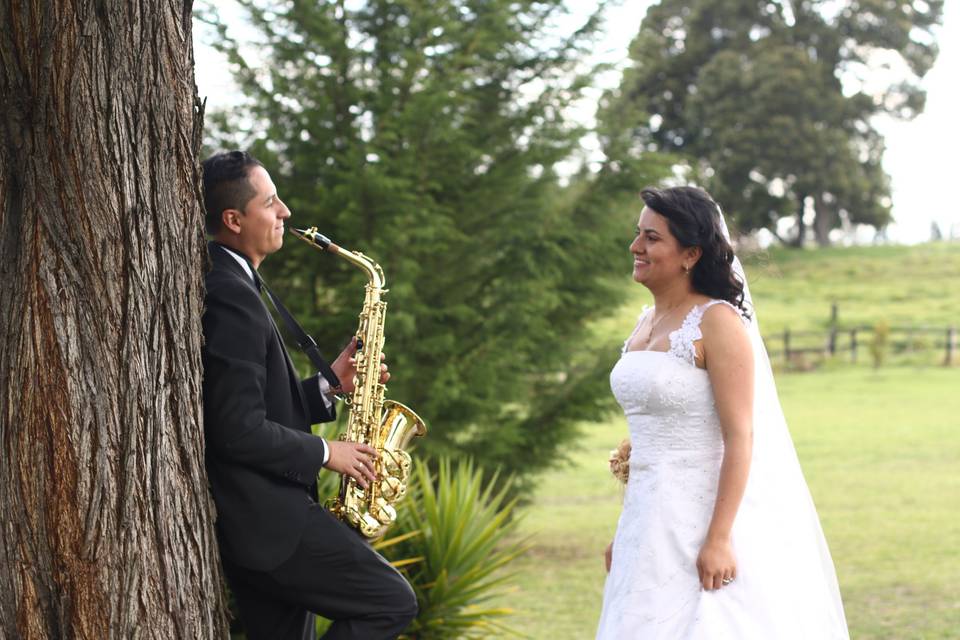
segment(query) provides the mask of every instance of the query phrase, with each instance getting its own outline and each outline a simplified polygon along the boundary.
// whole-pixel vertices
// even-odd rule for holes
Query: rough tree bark
[[[225,606],[203,461],[199,351],[203,247],[197,158],[202,114],[194,84],[190,2],[153,0],[0,0],[0,429],[0,639],[81,638],[205,638],[226,636]]]

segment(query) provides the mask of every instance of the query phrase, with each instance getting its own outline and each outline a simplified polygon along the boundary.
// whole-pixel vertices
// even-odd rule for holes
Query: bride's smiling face
[[[670,282],[675,279],[687,277],[684,267],[692,268],[696,261],[697,248],[682,248],[670,231],[667,219],[645,206],[640,215],[637,227],[637,234],[630,246],[630,250],[634,257],[633,270],[633,279],[649,287]]]

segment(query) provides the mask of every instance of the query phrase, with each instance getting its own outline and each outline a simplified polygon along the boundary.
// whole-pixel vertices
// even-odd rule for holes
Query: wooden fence
[[[792,363],[808,355],[823,357],[840,355],[849,358],[850,362],[857,363],[866,349],[868,359],[872,355],[871,350],[876,341],[877,326],[840,326],[837,322],[837,308],[834,304],[831,311],[831,323],[827,329],[816,331],[793,331],[787,328],[781,334],[763,336],[771,359]],[[951,366],[960,363],[960,352],[958,348],[958,331],[956,326],[890,326],[879,330],[884,332],[882,348],[886,354],[897,355],[914,353],[922,351],[938,351],[943,353],[942,365]]]

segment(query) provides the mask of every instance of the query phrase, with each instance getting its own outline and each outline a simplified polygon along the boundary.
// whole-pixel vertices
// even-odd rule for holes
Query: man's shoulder
[[[211,272],[207,274],[204,307],[202,319],[204,333],[208,341],[212,335],[224,334],[268,335],[273,331],[269,313],[254,287],[244,282],[239,275],[228,272]]]
[[[207,308],[224,305],[231,306],[237,305],[255,310],[263,308],[262,300],[253,283],[245,274],[240,273],[226,265],[215,262],[212,267],[205,275],[205,300]]]
[[[226,268],[214,266],[205,276],[206,298],[220,297],[251,302],[259,300],[259,296],[252,282],[248,282],[247,278]]]
[[[238,263],[221,248],[214,243],[210,243],[210,262],[209,267],[205,274],[205,281],[209,290],[211,285],[220,287],[243,286],[249,289],[251,293],[256,294],[252,279],[247,274],[243,273]]]

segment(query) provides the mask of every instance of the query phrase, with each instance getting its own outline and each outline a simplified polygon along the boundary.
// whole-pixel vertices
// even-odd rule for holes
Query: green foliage
[[[267,164],[297,226],[314,226],[347,248],[363,251],[382,265],[388,281],[387,350],[393,375],[389,395],[410,405],[427,420],[430,431],[419,447],[427,455],[471,455],[491,472],[499,468],[521,480],[557,459],[578,418],[597,412],[614,346],[587,341],[587,322],[608,312],[617,298],[617,288],[602,278],[630,267],[627,247],[637,207],[626,203],[619,175],[579,176],[561,188],[552,167],[576,151],[583,131],[565,115],[590,78],[577,66],[595,31],[595,16],[574,33],[560,33],[554,25],[564,14],[563,2],[369,0],[359,5],[336,2],[271,4],[241,1],[259,35],[257,43],[237,44],[209,10],[205,16],[219,31],[218,46],[228,55],[247,100],[234,112],[215,119],[222,126],[209,145],[247,146]],[[329,354],[355,329],[364,283],[357,271],[292,240],[264,264],[265,276]],[[654,181],[666,168],[648,158],[629,165],[633,180]],[[246,60],[253,51],[261,66]]]
[[[733,215],[741,232],[766,227],[775,232],[778,219],[793,214],[797,221],[796,243],[801,243],[805,234],[803,214],[810,204],[815,210],[814,232],[819,243],[827,244],[829,232],[844,221],[882,226],[891,220],[888,179],[881,166],[884,142],[869,119],[879,112],[910,119],[923,109],[924,93],[918,82],[932,65],[937,52],[931,33],[942,17],[943,0],[919,3],[908,0],[865,2],[860,0],[796,2],[777,0],[664,0],[649,10],[629,51],[634,64],[626,70],[620,88],[605,95],[600,114],[607,154],[618,157],[640,148],[684,153],[691,161],[694,174]],[[898,54],[907,70],[878,93],[856,85],[854,78],[882,54]]]

